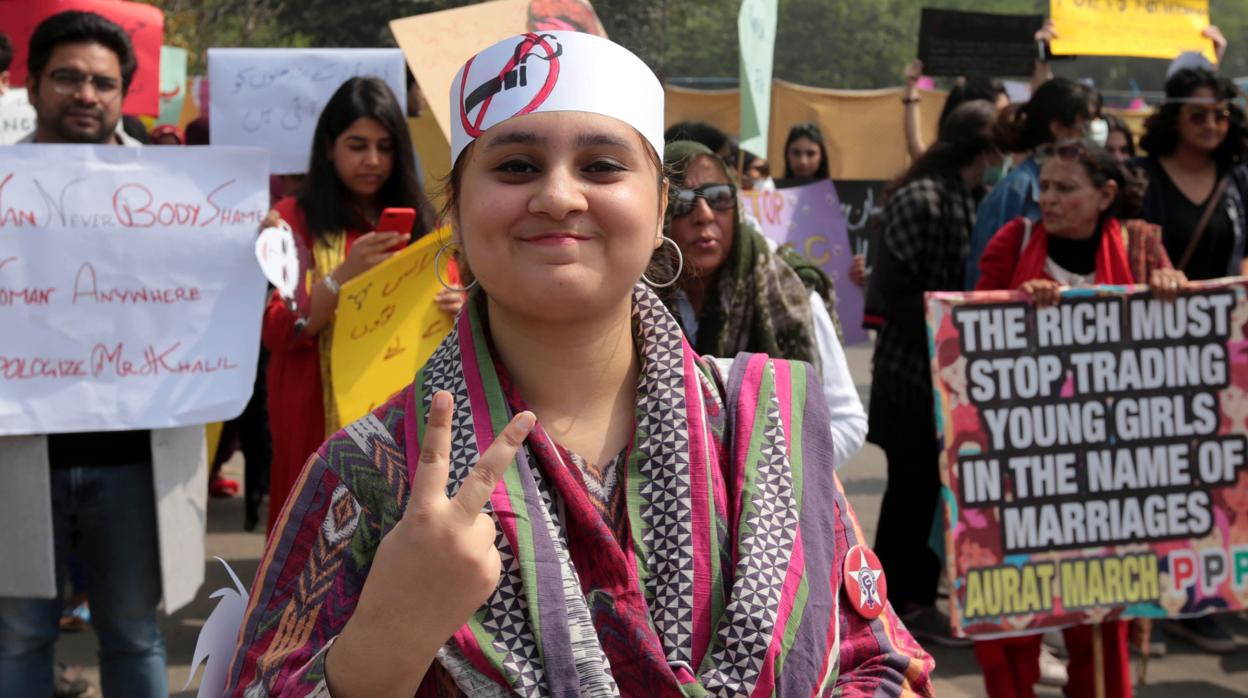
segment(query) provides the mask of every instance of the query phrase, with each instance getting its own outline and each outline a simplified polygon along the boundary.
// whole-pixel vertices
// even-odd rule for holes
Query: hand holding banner
[[[1050,14],[1059,36],[1050,42],[1052,52],[1056,55],[1125,56],[1171,59],[1186,51],[1199,51],[1215,64],[1218,60],[1211,41],[1201,34],[1210,24],[1208,0],[1168,0],[1164,2],[1082,2],[1074,0],[1050,0]]]
[[[331,361],[334,396],[341,421],[346,424],[366,414],[407,385],[452,327],[453,319],[434,304],[434,298],[442,288],[436,273],[447,279],[446,260],[441,260],[442,267],[435,273],[439,245],[451,234],[447,227],[427,235],[401,252],[342,286],[334,325]]]
[[[1160,300],[1134,286],[1067,290],[1058,304],[1040,308],[1021,292],[927,293],[928,332],[945,493],[947,569],[952,585],[950,615],[956,632],[977,637],[1038,632],[1045,628],[1129,617],[1178,617],[1241,609],[1248,605],[1248,346],[1248,281],[1198,282],[1172,302]]]

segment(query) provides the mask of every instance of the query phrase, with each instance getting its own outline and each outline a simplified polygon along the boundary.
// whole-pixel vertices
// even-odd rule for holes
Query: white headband
[[[513,36],[479,52],[462,67],[452,82],[450,100],[452,164],[472,141],[491,127],[513,117],[533,113],[565,111],[588,112],[612,117],[637,129],[661,158],[663,150],[664,91],[662,85],[643,61],[623,47],[599,36],[569,31],[551,31]]]

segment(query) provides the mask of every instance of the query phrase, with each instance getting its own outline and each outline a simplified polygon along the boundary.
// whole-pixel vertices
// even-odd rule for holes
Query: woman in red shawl
[[[296,196],[278,202],[266,223],[287,222],[303,252],[301,275],[304,280],[291,305],[274,292],[266,309],[261,339],[271,355],[267,375],[269,413],[273,444],[269,493],[268,526],[270,530],[306,460],[340,425],[331,397],[329,345],[340,286],[432,229],[432,209],[420,190],[414,169],[414,155],[403,111],[387,84],[376,78],[353,78],[344,83],[328,101],[316,127],[308,172]],[[383,208],[408,207],[419,212],[413,232],[373,232]],[[449,293],[438,303],[454,314],[462,303],[463,294]]]
[[[1173,269],[1160,242],[1160,228],[1136,220],[1123,226],[1115,216],[1124,207],[1124,174],[1106,150],[1078,141],[1047,145],[1036,151],[1041,164],[1039,184],[1042,220],[1034,224],[1022,217],[1014,220],[995,233],[979,262],[981,274],[975,290],[1019,289],[1031,295],[1039,306],[1057,303],[1063,287],[1148,283],[1155,295],[1172,300],[1187,282],[1183,272]],[[990,698],[1032,698],[1038,678],[1041,635],[1036,635],[976,642],[975,650]],[[1115,698],[1132,696],[1126,621],[1103,622],[1105,694]],[[1063,630],[1069,656],[1067,696],[1093,696],[1095,666],[1092,661],[1092,626],[1079,626]],[[1130,244],[1123,238],[1127,230]]]

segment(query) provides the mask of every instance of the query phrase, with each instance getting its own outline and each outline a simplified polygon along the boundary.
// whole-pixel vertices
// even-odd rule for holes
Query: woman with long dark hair
[[[886,451],[888,483],[881,506],[875,548],[885,568],[894,605],[915,636],[950,645],[969,644],[949,636],[949,620],[934,607],[941,564],[927,543],[938,501],[940,486],[938,448],[931,401],[932,389],[923,298],[924,292],[962,290],[967,245],[976,215],[976,191],[986,170],[1003,160],[991,137],[997,108],[986,100],[973,100],[955,108],[940,128],[938,140],[889,188],[880,220],[879,256],[870,279],[872,295],[882,301],[885,322],[878,335],[874,356],[867,439]]]
[[[1148,180],[1143,207],[1143,218],[1162,227],[1165,247],[1172,260],[1190,279],[1201,280],[1244,274],[1245,241],[1248,237],[1248,173],[1243,165],[1248,145],[1244,111],[1238,103],[1239,92],[1230,80],[1201,67],[1178,70],[1166,81],[1166,102],[1145,123],[1146,131],[1139,144],[1149,155],[1137,160]],[[1233,637],[1210,615],[1164,623],[1164,628],[1210,652],[1225,653],[1236,651]],[[1164,652],[1164,639],[1155,631],[1150,639],[1150,651]]]
[[[341,426],[332,398],[329,348],[340,286],[379,263],[399,248],[432,230],[433,213],[417,182],[411,141],[402,109],[386,83],[376,78],[356,77],[345,82],[327,102],[315,130],[307,174],[296,196],[279,201],[270,217],[286,221],[307,254],[307,268],[299,271],[303,280],[291,305],[275,294],[270,298],[263,324],[262,339],[271,356],[268,367],[268,398],[273,450],[270,477],[269,530],[273,528],[283,504],[305,461],[328,436]],[[419,212],[413,232],[374,232],[383,208],[408,207]]]
[[[784,146],[785,166],[784,179],[776,184],[781,188],[806,184],[829,177],[829,167],[826,143],[820,127],[815,122],[797,124],[791,127]]]
[[[993,136],[1002,151],[1008,153],[1029,153],[1043,144],[1083,138],[1086,125],[1091,118],[1088,88],[1064,78],[1052,78],[1039,87],[1028,102],[1020,107],[1003,110]],[[1040,219],[1038,182],[1039,166],[1034,157],[1029,157],[994,185],[979,207],[966,261],[965,278],[966,289],[973,288],[978,278],[978,260],[989,240],[1001,227],[1018,216],[1024,216],[1034,221]]]
[[[1139,144],[1149,155],[1137,161],[1149,178],[1142,217],[1162,226],[1166,248],[1172,259],[1193,279],[1207,279],[1239,274],[1244,251],[1248,195],[1248,178],[1241,166],[1248,146],[1244,112],[1237,102],[1238,92],[1231,80],[1204,69],[1181,69],[1166,81],[1166,103],[1146,121],[1146,131]]]

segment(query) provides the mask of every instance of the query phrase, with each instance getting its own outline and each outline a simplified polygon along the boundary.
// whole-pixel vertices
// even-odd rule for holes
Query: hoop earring
[[[459,292],[468,292],[477,286],[477,279],[473,279],[472,283],[465,287],[456,287],[449,284],[442,278],[440,261],[443,254],[450,246],[449,244],[443,244],[439,249],[435,256],[435,275],[440,284],[447,290]]]
[[[683,271],[683,254],[680,249],[678,244],[671,238],[663,235],[663,244],[671,243],[675,251],[677,259],[677,269],[673,277],[668,281],[664,283],[656,283],[647,278],[643,272],[641,278],[645,283],[653,288],[666,288],[671,286],[679,280]]]

